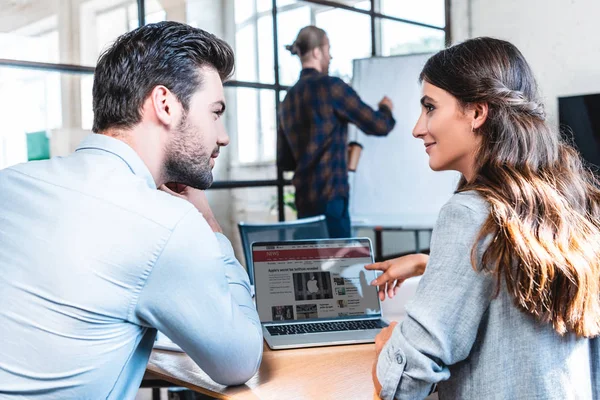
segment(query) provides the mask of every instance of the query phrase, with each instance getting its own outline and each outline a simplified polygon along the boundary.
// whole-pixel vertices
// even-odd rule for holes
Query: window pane
[[[234,9],[236,25],[235,36],[236,70],[235,80],[268,83],[274,83],[273,48],[273,26],[270,2],[257,2],[245,0],[236,0]]]
[[[257,11],[260,12],[264,12],[266,11],[271,12],[272,8],[272,0],[256,0],[257,2]]]
[[[255,188],[243,188],[228,190],[229,194],[226,201],[231,202],[233,211],[224,215],[223,220],[233,221],[231,230],[235,233],[232,237],[232,243],[239,261],[244,265],[246,265],[245,257],[243,252],[241,240],[237,226],[238,222],[257,223],[264,224],[278,222],[277,195],[277,187],[257,187]],[[292,220],[296,219],[296,213],[289,206],[285,207],[286,220]],[[208,190],[208,196],[219,191]]]
[[[80,63],[83,65],[95,66],[99,56],[107,47],[111,45],[118,36],[135,28],[138,26],[138,15],[137,2],[134,0],[120,1],[112,0],[108,1],[102,0],[88,0],[81,4],[79,10],[79,16],[80,48],[81,56]],[[153,1],[148,1],[150,6]],[[79,64],[75,60],[74,64]]]
[[[326,31],[330,40],[332,59],[330,67],[330,75],[337,76],[349,82],[352,76],[353,60],[371,56],[371,21],[369,16],[341,9],[335,9],[323,7],[316,11],[316,25]]]
[[[279,47],[278,51],[279,61],[279,77],[281,85],[293,85],[298,78],[301,69],[301,65],[298,57],[293,55],[285,49],[285,45],[291,45],[294,41],[300,29],[311,24],[311,7],[305,3],[295,3],[287,7],[280,7],[281,0],[278,0],[278,12],[277,16],[278,30],[278,43]]]
[[[273,19],[271,14],[258,18],[258,36],[259,40],[258,55],[258,60],[261,60],[258,64],[259,72],[259,82],[266,83],[274,83],[275,79],[274,78],[275,71],[274,70],[274,55],[273,24]]]
[[[59,0],[48,0],[47,1],[29,2],[2,2],[0,34],[0,58],[55,63],[59,62],[59,37],[58,32],[59,12]]]
[[[371,10],[371,1],[369,0],[365,1],[354,1],[353,3],[353,7],[359,9],[369,11]]]
[[[260,90],[260,109],[261,113],[260,130],[262,133],[262,154],[261,161],[268,162],[274,162],[276,159],[276,122],[275,91],[269,90]]]
[[[330,74],[349,81],[352,75],[352,60],[371,56],[371,23],[368,15],[346,10],[304,2],[296,2],[291,4],[278,0],[278,42],[280,47],[279,56],[280,82],[285,85],[293,85],[298,78],[301,67],[298,57],[291,55],[284,47],[293,43],[300,29],[313,23],[326,31],[330,40],[331,52],[333,57],[330,67]],[[370,1],[346,2],[346,3],[363,8],[370,9]],[[280,3],[288,5],[280,7]]]
[[[283,10],[282,9],[286,6],[291,5],[293,5],[298,2],[296,1],[298,0],[277,0],[277,4],[278,12]]]
[[[234,9],[235,16],[235,20],[236,24],[244,22],[252,18],[255,13],[254,0],[235,0]]]
[[[416,53],[434,52],[444,48],[445,31],[432,29],[394,21],[383,19],[380,20],[381,26],[381,43],[382,49],[381,54],[385,56]]]
[[[235,47],[236,49],[236,67],[235,80],[254,82],[257,80],[257,70],[258,64],[257,60],[256,37],[256,27],[252,24],[247,24],[244,26],[239,27],[236,31]]]
[[[338,3],[342,5],[353,7],[358,9],[370,11],[371,7],[371,0],[333,0],[333,2]],[[296,0],[277,0],[277,4],[278,10],[283,7],[299,2]],[[271,1],[269,0],[262,0],[264,1]],[[261,0],[256,0],[260,2]]]
[[[247,188],[231,189],[233,198],[236,203],[237,208],[239,212],[235,217],[239,219],[234,222],[249,222],[260,223],[277,222],[278,218],[277,209],[277,187],[264,187],[260,188],[256,188]],[[254,173],[254,179],[262,179]]]
[[[183,22],[186,22],[186,1],[183,0],[169,3],[156,0],[145,0],[145,24],[160,22],[160,21],[171,20]],[[136,20],[134,26],[130,28],[133,29],[138,26],[137,13],[137,6],[134,7]],[[168,10],[165,10],[161,4],[165,5],[169,4]]]
[[[242,163],[274,163],[275,159],[276,138],[275,95],[275,91],[268,89],[237,88],[227,87],[225,91],[227,104],[227,128],[232,139],[233,147],[237,148],[237,156],[235,161]]]
[[[284,100],[287,93],[287,91],[285,90],[280,90],[279,95],[279,99],[281,103]]]
[[[91,130],[93,125],[93,100],[92,96],[93,80],[93,75],[83,75],[81,78],[81,90],[80,88],[81,96],[81,125],[82,129]]]
[[[237,226],[238,222],[259,223],[273,223],[278,221],[277,187],[255,187],[253,188],[243,188],[227,190],[208,190],[207,195],[217,218],[225,230],[224,221],[232,221],[231,228],[233,235],[230,236],[239,261],[245,266],[245,259]],[[233,167],[234,179],[264,179],[266,170],[276,171],[275,166],[262,166],[258,167],[249,167],[237,168],[239,172]],[[284,206],[285,220],[289,221],[297,219],[294,201],[294,188],[289,186],[284,188]],[[221,204],[231,204],[231,209],[221,210]],[[271,175],[270,171],[267,175]]]
[[[14,1],[2,6],[2,15],[0,32],[0,58],[91,66],[95,66],[98,56],[120,35],[138,27],[138,9],[136,0],[82,0],[67,2],[56,0],[46,0],[42,1]],[[146,19],[147,23],[165,20],[168,12],[163,9],[159,0],[145,0]],[[174,17],[181,15],[185,18],[185,0],[177,3],[170,2],[169,11]],[[73,35],[79,35],[76,41],[72,39]],[[62,47],[59,52],[59,41]],[[68,4],[72,4],[70,10]]]
[[[0,93],[11,93],[11,96],[0,96],[2,114],[11,117],[5,119],[2,123],[8,123],[13,130],[18,130],[22,132],[32,132],[56,128],[62,126],[61,111],[61,74],[57,72],[48,72],[14,68],[0,68]]]
[[[3,119],[3,128],[0,132],[0,168],[28,160],[27,133],[44,132],[49,139],[50,155],[61,155],[68,154],[88,132],[82,131],[80,123],[80,101],[78,88],[82,77],[87,75],[70,74],[14,68],[0,67],[0,93],[11,93],[11,96],[0,97],[0,108],[3,116],[11,116]]]
[[[234,138],[237,149],[237,160],[241,163],[249,163],[259,161],[258,124],[258,109],[256,91],[252,89],[242,88],[227,88],[226,93],[227,97],[226,101],[233,112],[229,113],[228,117],[234,119],[230,125],[230,135]]]
[[[380,8],[379,12],[382,14],[427,24],[441,27],[445,27],[445,0],[421,0],[417,1],[411,0],[380,0]]]

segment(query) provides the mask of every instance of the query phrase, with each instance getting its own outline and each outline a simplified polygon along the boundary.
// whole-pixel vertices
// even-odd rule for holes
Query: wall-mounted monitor
[[[568,127],[572,130],[574,142],[584,159],[600,169],[600,94],[590,94],[577,96],[563,97],[559,97],[559,121],[562,129]]]

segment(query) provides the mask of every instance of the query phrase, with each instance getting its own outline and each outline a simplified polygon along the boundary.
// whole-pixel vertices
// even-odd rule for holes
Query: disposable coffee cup
[[[360,143],[353,141],[348,144],[348,170],[353,172],[356,171],[360,157],[363,147]]]

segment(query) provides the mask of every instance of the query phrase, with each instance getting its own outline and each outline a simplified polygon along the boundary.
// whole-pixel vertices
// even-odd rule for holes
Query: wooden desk
[[[214,382],[184,353],[157,350],[153,351],[146,370],[154,379],[160,379],[221,399],[376,399],[371,378],[371,370],[375,355],[374,344],[351,345],[287,350],[271,350],[264,344],[263,360],[259,372],[244,385],[235,387],[225,387]]]

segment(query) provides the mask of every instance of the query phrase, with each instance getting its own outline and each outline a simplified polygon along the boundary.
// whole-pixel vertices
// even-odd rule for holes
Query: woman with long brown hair
[[[600,186],[577,152],[547,123],[535,80],[527,62],[515,46],[505,41],[489,38],[476,38],[443,50],[429,59],[419,77],[423,85],[422,112],[412,134],[423,140],[432,170],[456,170],[462,174],[456,193],[441,210],[432,238],[430,255],[411,255],[366,267],[385,271],[373,284],[379,286],[380,298],[392,297],[405,278],[423,274],[414,298],[407,307],[407,317],[399,324],[393,324],[381,332],[376,341],[377,357],[373,370],[374,387],[382,398],[423,398],[438,384],[440,398],[461,399],[600,399],[600,305]]]

